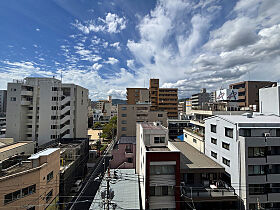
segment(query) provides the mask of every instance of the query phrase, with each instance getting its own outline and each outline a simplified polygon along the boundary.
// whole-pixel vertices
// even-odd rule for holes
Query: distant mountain
[[[122,104],[126,104],[126,100],[118,99],[112,99],[112,103],[113,105]]]

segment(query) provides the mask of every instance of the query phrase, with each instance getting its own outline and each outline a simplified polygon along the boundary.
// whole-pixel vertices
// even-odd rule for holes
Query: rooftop
[[[32,165],[30,161],[23,161],[20,163],[16,163],[18,164],[14,165],[11,167],[0,171],[0,177],[8,176],[11,175],[21,172],[31,169],[32,169]]]
[[[135,169],[115,169],[118,178],[113,180],[118,180],[110,184],[110,188],[114,191],[114,195],[115,195],[111,203],[113,203],[117,204],[117,208],[115,209],[140,209],[139,194],[138,176],[135,173]],[[102,203],[101,192],[102,191],[106,190],[106,179],[103,178],[100,189],[97,193],[91,205],[90,210],[103,209]],[[114,174],[112,169],[111,171],[111,175]]]
[[[215,172],[222,172],[226,169],[208,157],[204,154],[200,152],[196,149],[186,142],[169,142],[172,144],[181,152],[180,160],[180,164],[181,170],[186,171],[186,172],[192,170],[192,171],[197,170],[201,170],[205,172],[210,172],[208,171]]]
[[[167,147],[146,147],[147,151],[169,151],[171,150]]]
[[[255,113],[251,116],[253,117],[247,117],[247,113],[240,115],[217,115],[217,117],[218,117],[225,120],[229,121],[233,123],[275,123],[279,124],[280,122],[280,116],[274,115],[268,115],[257,113]]]
[[[36,159],[37,159],[42,156],[46,156],[49,155],[54,152],[60,149],[58,148],[48,148],[46,149],[41,151],[37,153],[32,155],[29,159],[28,157],[29,160]]]
[[[153,122],[143,122],[145,123],[141,123],[141,124],[143,128],[143,129],[150,130],[160,130],[167,129],[162,126],[160,124],[159,126],[154,124]]]
[[[20,147],[27,144],[31,143],[33,142],[20,142],[12,144],[5,146],[5,143],[4,145],[1,145],[5,147],[0,148],[0,153],[5,152],[9,150],[14,149],[18,147]]]
[[[119,142],[119,144],[136,144],[136,137],[134,136],[129,136],[127,137],[120,137]]]

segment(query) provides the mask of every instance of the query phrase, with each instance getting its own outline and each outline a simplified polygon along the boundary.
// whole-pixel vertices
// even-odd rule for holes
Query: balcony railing
[[[204,137],[204,134],[199,131],[194,130],[190,128],[185,128],[186,131],[201,137]]]

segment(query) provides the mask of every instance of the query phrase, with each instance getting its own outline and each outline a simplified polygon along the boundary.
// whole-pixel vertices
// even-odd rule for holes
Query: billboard
[[[238,100],[238,89],[223,89],[216,91],[216,101],[234,101]]]

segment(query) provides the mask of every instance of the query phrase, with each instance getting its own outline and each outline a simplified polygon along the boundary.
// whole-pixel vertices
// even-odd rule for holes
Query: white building
[[[278,83],[278,86],[276,86],[265,88],[259,89],[259,102],[260,112],[266,114],[270,113],[278,115],[280,115],[280,86]]]
[[[34,78],[30,77],[25,79],[22,81],[15,81],[12,83],[8,83],[7,104],[7,126],[6,137],[11,137],[15,139],[15,141],[28,140],[36,141],[39,146],[59,138],[87,138],[88,114],[88,90],[75,84],[63,84],[60,80],[53,78]]]
[[[263,208],[279,208],[280,196],[280,117],[275,115],[249,114],[238,115],[220,115],[211,117],[205,120],[205,154],[223,166],[228,174],[232,186],[243,201],[246,209],[257,209],[257,203],[260,203]]]

